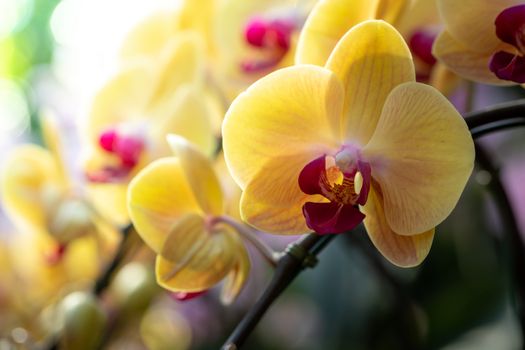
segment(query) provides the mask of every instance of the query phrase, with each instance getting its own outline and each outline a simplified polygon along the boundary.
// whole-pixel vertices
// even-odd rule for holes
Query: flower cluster
[[[428,256],[438,226],[453,212],[474,167],[474,144],[466,123],[449,98],[465,80],[502,85],[525,84],[525,5],[519,1],[463,0],[368,1],[348,0],[290,1],[184,0],[177,9],[160,11],[141,21],[123,40],[115,73],[95,92],[82,125],[76,171],[63,155],[62,136],[51,118],[41,118],[44,146],[24,145],[17,147],[3,163],[0,194],[4,208],[34,260],[29,275],[36,280],[46,273],[48,286],[30,294],[39,313],[45,308],[51,290],[67,283],[76,291],[90,285],[116,251],[120,228],[131,224],[146,248],[135,259],[154,269],[157,283],[178,299],[196,298],[221,283],[221,301],[231,304],[246,283],[257,255],[249,247],[256,247],[272,263],[276,258],[264,243],[266,234],[295,235],[310,233],[353,235],[352,230],[363,223],[372,244],[389,262],[402,267],[418,266]],[[13,265],[21,263],[14,258],[5,258]]]

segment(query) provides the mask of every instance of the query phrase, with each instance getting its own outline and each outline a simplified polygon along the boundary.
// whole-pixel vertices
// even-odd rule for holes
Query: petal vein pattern
[[[337,131],[339,127],[343,97],[343,87],[330,71],[316,66],[302,65],[282,69],[268,75],[254,84],[234,101],[227,112],[223,125],[224,149],[228,166],[234,178],[241,187],[245,188],[268,160],[275,157],[296,155],[306,152],[316,151],[318,155],[336,147],[339,142]]]
[[[472,171],[474,160],[474,145],[468,129],[463,119],[446,98],[429,86],[418,83],[405,83],[395,88],[387,99],[376,130],[369,143],[363,150],[364,156],[370,160],[373,171],[372,175],[382,187],[384,198],[384,206],[387,220],[392,229],[399,234],[410,235],[426,231],[434,227],[446,218],[455,206]]]

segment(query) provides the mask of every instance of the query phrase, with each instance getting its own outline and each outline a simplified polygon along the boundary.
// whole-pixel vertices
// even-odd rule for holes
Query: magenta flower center
[[[436,28],[424,27],[413,32],[408,41],[408,45],[414,58],[416,59],[416,75],[417,81],[424,82],[428,82],[432,69],[436,63],[436,59],[432,54],[432,46],[437,36],[438,32]]]
[[[496,33],[499,39],[513,47],[511,50],[505,50],[496,52],[492,57],[489,64],[489,68],[498,78],[515,82],[521,84],[525,82],[525,5],[518,5],[503,10],[497,17],[495,21]]]
[[[57,244],[57,245],[50,249],[50,251],[46,252],[45,257],[45,262],[49,265],[55,265],[61,262],[63,258],[65,255],[68,245],[66,244]]]
[[[341,233],[352,229],[364,220],[365,215],[359,211],[358,205],[364,205],[367,201],[371,178],[371,171],[370,164],[362,160],[358,151],[350,147],[345,147],[337,153],[335,157],[331,157],[324,155],[313,160],[304,167],[299,176],[299,186],[304,193],[312,195],[321,195],[328,201],[322,202],[306,202],[303,207],[303,213],[308,227],[320,234],[332,234]]]
[[[209,290],[203,290],[205,291],[195,292],[172,292],[168,294],[175,300],[180,301],[185,301],[193,299],[199,297],[204,294]]]
[[[241,64],[241,69],[245,72],[260,72],[275,67],[287,53],[291,45],[291,36],[296,26],[293,20],[279,19],[266,20],[261,18],[253,18],[245,27],[244,36],[247,44],[258,52],[258,58],[244,60]]]
[[[114,128],[110,128],[102,132],[99,137],[99,145],[104,151],[117,157],[119,165],[115,166],[109,166],[99,171],[87,175],[89,180],[93,182],[115,182],[124,179],[138,163],[142,155],[145,148],[145,143],[142,137],[137,135],[121,133]]]

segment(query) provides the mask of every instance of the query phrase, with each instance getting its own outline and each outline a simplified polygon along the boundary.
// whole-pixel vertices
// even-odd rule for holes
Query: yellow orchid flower
[[[213,55],[215,44],[214,37],[214,20],[218,5],[218,0],[183,0],[177,8],[159,11],[149,16],[136,25],[128,34],[125,38],[120,52],[121,56],[124,60],[135,59],[138,57],[145,57],[158,56],[163,51],[168,43],[182,32],[189,31],[193,32],[199,35],[203,40],[207,55]]]
[[[9,256],[13,287],[11,298],[12,308],[16,322],[16,326],[26,328],[34,338],[41,339],[48,335],[54,321],[42,322],[45,310],[59,300],[68,291],[85,289],[90,287],[106,260],[101,261],[100,256],[109,256],[110,251],[108,247],[102,248],[99,241],[92,235],[80,237],[68,243],[67,248],[59,259],[56,255],[55,250],[56,243],[50,237],[33,233],[21,232],[12,239],[9,245]]]
[[[46,117],[42,119],[43,137],[49,149],[34,145],[23,145],[14,149],[2,164],[0,187],[1,200],[7,216],[14,224],[18,232],[12,235],[6,252],[16,289],[11,298],[19,325],[31,331],[33,337],[43,337],[46,331],[35,317],[40,312],[59,298],[63,290],[88,287],[96,277],[110,252],[114,250],[118,235],[116,231],[101,219],[86,199],[81,186],[72,179],[62,158],[60,140],[56,127],[51,118]]]
[[[262,2],[237,0],[227,0],[220,3],[217,10],[216,29],[215,39],[217,43],[218,64],[211,67],[216,72],[221,85],[225,88],[229,97],[234,97],[257,79],[274,70],[292,65],[297,37],[306,17],[312,6],[312,2],[282,1],[271,0]]]
[[[176,133],[189,139],[207,154],[211,154],[215,148],[215,139],[210,118],[215,112],[210,105],[202,103],[202,93],[204,74],[202,44],[198,36],[185,32],[170,40],[159,58],[144,59],[122,70],[101,89],[94,99],[89,118],[88,131],[91,153],[86,166],[87,175],[92,184],[90,188],[94,204],[119,224],[124,224],[128,219],[125,203],[126,189],[130,179],[142,168],[153,160],[170,154],[169,148],[164,140],[167,133]]]
[[[320,0],[312,10],[299,37],[295,59],[296,63],[324,65],[337,43],[348,30],[363,21],[374,19],[382,19],[395,26],[409,44],[416,69],[416,75],[417,81],[428,83],[444,93],[448,92],[454,87],[456,82],[453,76],[441,65],[437,63],[431,52],[432,44],[439,30],[441,23],[435,2],[431,0],[373,0],[369,1],[353,0]]]
[[[313,230],[321,234],[342,232],[352,229],[363,220],[371,240],[386,258],[400,266],[418,265],[428,253],[434,236],[434,227],[448,216],[456,204],[473,167],[474,157],[473,142],[464,120],[449,102],[432,87],[415,82],[413,61],[406,43],[397,31],[386,22],[373,20],[354,26],[337,44],[324,67],[312,65],[299,65],[274,72],[255,83],[235,100],[228,111],[223,126],[223,143],[226,161],[233,176],[243,190],[241,201],[241,214],[244,220],[261,230],[279,234],[300,234]]]
[[[394,24],[408,4],[408,0],[391,1],[379,0],[364,1],[356,0],[320,0],[312,10],[301,32],[297,46],[295,61],[300,64],[315,64],[321,66],[325,64],[330,54],[338,42],[349,29],[358,24],[364,21],[372,19],[382,19]]]
[[[110,246],[115,243],[116,232],[105,224],[93,209],[85,197],[80,186],[74,184],[67,172],[60,153],[61,149],[58,132],[51,118],[45,117],[42,121],[44,139],[50,150],[36,145],[23,145],[14,149],[3,164],[3,170],[0,186],[2,199],[6,212],[20,232],[41,236],[48,241],[50,264],[55,259],[60,259],[71,242],[83,236],[91,236],[99,240],[101,244]]]
[[[462,77],[478,82],[497,85],[525,84],[525,41],[522,28],[525,24],[525,4],[518,0],[502,0],[498,1],[486,0],[477,1],[473,0],[456,1],[450,0],[438,0],[437,2],[445,27],[434,43],[433,54],[450,69]]]
[[[223,192],[209,160],[191,144],[180,136],[170,135],[169,142],[176,156],[156,160],[141,171],[130,183],[128,194],[128,207],[131,219],[137,231],[149,247],[157,253],[156,264],[156,274],[158,283],[165,288],[174,292],[197,293],[208,289],[226,277],[222,297],[223,301],[229,302],[239,293],[248,275],[250,264],[247,253],[240,238],[232,228],[221,221],[220,217],[226,214]]]

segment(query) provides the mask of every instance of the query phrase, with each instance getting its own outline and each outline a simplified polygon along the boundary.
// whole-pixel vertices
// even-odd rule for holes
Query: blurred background
[[[250,338],[246,349],[477,349],[518,349],[522,347],[522,336],[515,310],[513,291],[516,281],[512,272],[512,246],[500,212],[488,186],[493,180],[488,172],[477,168],[454,213],[439,227],[430,255],[420,267],[402,270],[389,264],[373,247],[363,229],[338,237],[322,252],[318,266],[303,272],[273,306]],[[152,11],[176,6],[172,1],[112,0],[0,0],[0,161],[14,146],[28,142],[42,144],[40,111],[50,108],[59,116],[64,137],[73,146],[78,143],[78,132],[93,94],[116,69],[118,48],[126,33]],[[200,298],[180,302],[155,285],[152,267],[143,263],[148,253],[141,252],[119,272],[102,304],[111,314],[105,349],[218,349],[263,289],[272,273],[257,252],[252,251],[253,272],[248,284],[238,300],[229,307],[221,306],[215,289]],[[25,266],[23,276],[18,276],[6,251],[14,248],[0,249],[0,350],[32,349],[35,342],[45,345],[46,336],[53,333],[54,325],[45,301],[36,306],[38,297],[31,294],[14,301],[10,295],[12,289],[21,294],[41,288],[37,281],[53,277],[45,275],[27,278]],[[524,145],[525,129],[497,133],[483,138],[482,142],[500,171],[501,179],[509,194],[521,231],[525,232],[525,158]],[[475,85],[474,110],[496,103],[525,97],[522,88],[498,88]],[[0,218],[0,240],[8,243],[17,233],[3,214]],[[22,248],[15,253],[23,261],[32,250]],[[58,297],[78,288],[69,286],[54,292]],[[288,243],[272,237],[270,243],[281,249]],[[464,103],[460,88],[455,100],[459,109]]]

